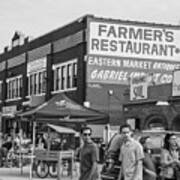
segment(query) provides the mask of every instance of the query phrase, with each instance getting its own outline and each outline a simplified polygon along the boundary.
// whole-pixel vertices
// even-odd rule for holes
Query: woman
[[[143,136],[145,137],[141,137],[139,141],[142,144],[144,152],[143,167],[143,180],[156,180],[156,176],[157,177],[154,163],[152,159],[150,148],[151,144],[151,140],[149,136]]]
[[[179,153],[179,148],[177,143],[175,134],[171,133],[172,134],[166,134],[165,138],[164,139],[164,146],[161,153],[161,167],[162,165],[161,175],[164,180],[177,180],[176,173],[179,168],[180,168]]]

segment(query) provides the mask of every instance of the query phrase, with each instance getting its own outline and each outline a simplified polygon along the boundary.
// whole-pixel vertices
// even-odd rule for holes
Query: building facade
[[[100,111],[109,114],[111,125],[119,125],[124,123],[124,108],[123,104],[129,103],[128,95],[130,94],[129,85],[133,78],[140,78],[146,76],[151,77],[155,85],[171,83],[173,78],[172,74],[173,70],[179,68],[180,64],[179,60],[180,56],[180,27],[176,26],[117,20],[100,18],[90,15],[88,15],[78,19],[71,23],[35,39],[31,40],[27,37],[25,38],[17,32],[12,39],[12,43],[10,48],[6,47],[0,57],[0,89],[1,129],[5,132],[9,132],[7,131],[17,124],[13,123],[16,118],[16,113],[27,110],[29,106],[34,107],[49,99],[58,93],[65,92],[67,96],[79,103]],[[146,102],[148,97],[141,100]]]
[[[155,86],[149,86],[147,92],[148,90],[148,98],[147,100],[129,101],[130,97],[128,95],[127,97],[127,101],[124,105],[123,107],[124,111],[124,117],[126,122],[128,122],[133,125],[135,129],[163,129],[179,131],[180,129],[180,100],[179,96],[173,96],[172,93],[173,90],[172,83],[168,84],[167,84]]]

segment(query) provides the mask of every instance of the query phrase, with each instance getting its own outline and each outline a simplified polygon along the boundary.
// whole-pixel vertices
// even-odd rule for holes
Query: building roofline
[[[94,20],[108,22],[106,21],[110,22],[109,21],[116,23],[130,24],[135,25],[144,25],[150,27],[158,27],[163,28],[161,27],[168,28],[175,28],[179,29],[178,28],[180,29],[180,25],[177,24],[177,25],[162,23],[151,22],[143,21],[127,20],[120,19],[108,18],[101,17],[95,16],[93,16],[93,18]]]

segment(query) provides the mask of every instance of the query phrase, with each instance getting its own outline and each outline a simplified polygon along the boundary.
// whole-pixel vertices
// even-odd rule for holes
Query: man
[[[123,141],[122,135],[120,133],[120,129],[119,132],[112,137],[109,143],[107,151],[107,158],[109,162],[108,170],[109,169],[113,168],[113,166],[116,160],[116,163],[119,162],[118,159],[120,152],[120,151]]]
[[[97,163],[98,159],[98,152],[97,148],[95,144],[92,140],[91,138],[92,130],[90,127],[85,127],[81,129],[81,134],[83,142],[83,145],[80,150],[80,176],[79,180],[94,180],[98,179]]]
[[[119,180],[122,178],[124,178],[124,180],[142,180],[142,171],[143,169],[142,165],[142,161],[144,157],[143,149],[139,142],[133,139],[132,137],[132,133],[131,126],[127,124],[120,126],[120,133],[122,134],[123,138],[123,144],[121,148],[120,157],[119,155],[119,160],[121,163],[121,170],[118,179]]]

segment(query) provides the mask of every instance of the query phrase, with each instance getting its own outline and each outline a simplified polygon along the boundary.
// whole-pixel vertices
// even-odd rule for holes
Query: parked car
[[[160,156],[161,150],[163,146],[164,138],[167,133],[174,133],[177,137],[177,142],[180,146],[180,132],[171,131],[158,129],[152,129],[150,130],[145,130],[138,132],[137,131],[134,135],[134,138],[139,141],[139,139],[143,136],[150,136],[152,140],[151,149],[152,153],[152,157],[154,158],[155,165],[157,172],[158,175],[160,171]],[[102,168],[101,175],[101,179],[104,180],[116,180],[120,171],[120,161],[119,163],[118,158],[120,151],[120,150],[115,151],[112,155],[112,153],[108,154],[108,148],[106,150],[106,154],[105,161]],[[114,136],[113,136],[109,143],[107,147],[109,147],[116,135]]]

